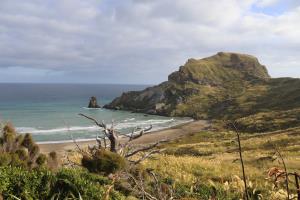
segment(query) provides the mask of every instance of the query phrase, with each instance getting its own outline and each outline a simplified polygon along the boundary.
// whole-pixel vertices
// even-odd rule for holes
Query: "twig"
[[[77,166],[81,167],[79,166],[82,166],[77,163],[70,160],[68,155],[66,155],[66,159],[67,159],[69,165],[71,165],[71,167]],[[65,165],[66,165],[66,164],[65,163]]]
[[[100,123],[95,119],[84,114],[80,113],[78,115],[82,116],[92,121],[98,126],[103,128],[106,129],[106,125],[102,122]]]
[[[132,175],[128,173],[129,178],[131,178],[134,182],[137,187],[140,188],[140,189],[142,193],[142,195],[144,195],[150,200],[158,200],[158,199],[147,192],[145,191],[143,185],[142,187],[142,182],[141,184],[139,183],[138,182],[133,175]]]
[[[232,124],[235,130],[237,137],[239,149],[239,154],[241,163],[243,176],[245,191],[245,196],[246,200],[248,200],[249,199],[247,189],[246,177],[244,165],[242,154],[242,151],[240,139],[240,135],[238,130],[234,122],[232,122]]]
[[[158,150],[153,150],[147,153],[142,157],[136,161],[133,161],[134,164],[138,164],[151,156],[151,155],[159,153],[165,150],[166,149],[159,149],[161,150],[156,149]]]
[[[70,132],[71,137],[72,140],[78,150],[79,151],[83,154],[87,153],[86,152],[80,148],[79,144],[77,142],[74,138],[72,133],[70,131],[70,128],[68,124],[63,120],[64,123],[67,127],[67,132]]]
[[[77,142],[74,138],[72,133],[71,132],[71,137],[73,142],[78,150],[79,151],[83,154],[85,154],[87,153],[83,150],[81,148]]]
[[[116,175],[112,177],[112,181],[111,186],[110,184],[108,188],[105,192],[105,196],[104,200],[109,200],[109,198],[111,191],[114,187],[115,181],[116,183],[117,175]]]
[[[274,144],[273,147],[281,160],[283,165],[285,174],[286,174],[285,179],[286,186],[287,196],[287,200],[289,200],[290,193],[289,188],[289,182],[287,168],[284,160],[282,155],[279,150]]]
[[[159,141],[149,146],[144,147],[136,150],[125,155],[125,157],[129,157],[133,156],[138,153],[141,152],[149,150],[154,148],[158,146],[159,144],[164,143],[170,141],[168,140],[163,140]]]
[[[295,177],[295,181],[297,192],[297,197],[298,195],[297,199],[300,200],[300,190],[299,181],[300,177],[295,171],[294,175]]]
[[[135,135],[137,134],[133,134],[136,132],[133,131],[130,137],[129,141],[131,141],[137,139],[142,136],[143,136],[144,133],[150,131],[152,129],[152,125],[149,126],[151,127],[144,129],[143,128],[140,132],[139,130],[139,134]]]

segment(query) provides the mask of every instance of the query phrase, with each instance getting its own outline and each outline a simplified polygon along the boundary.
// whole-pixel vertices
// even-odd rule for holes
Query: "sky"
[[[300,77],[300,0],[294,0],[83,0],[0,0],[0,82],[68,83],[101,83],[134,84],[155,84],[167,80],[167,76],[190,58],[198,59],[216,54],[221,51],[236,52],[250,54],[256,56],[261,64],[265,65],[272,77]]]

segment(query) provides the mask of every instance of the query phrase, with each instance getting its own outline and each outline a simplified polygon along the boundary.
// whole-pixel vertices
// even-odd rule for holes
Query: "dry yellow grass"
[[[234,132],[227,131],[221,132],[222,131],[214,132],[207,131],[187,136],[165,145],[166,151],[164,154],[155,155],[154,158],[143,161],[145,167],[153,169],[160,174],[163,178],[172,179],[174,188],[180,184],[189,185],[192,192],[194,185],[199,183],[203,183],[209,186],[220,188],[227,193],[239,193],[241,198],[244,189],[241,174],[241,167],[237,147],[236,136]],[[241,134],[241,141],[242,146],[248,185],[254,190],[262,190],[263,199],[277,200],[286,199],[286,193],[282,183],[279,188],[275,188],[272,182],[266,179],[268,169],[275,166],[281,168],[283,163],[279,163],[273,147],[274,144],[280,151],[284,157],[285,161],[290,172],[300,172],[300,128],[289,129],[289,130],[273,132],[264,134]],[[75,152],[69,152],[69,159],[76,163],[80,163],[80,156]],[[291,184],[292,193],[295,193],[295,187]]]
[[[224,189],[233,190],[237,192],[243,191],[237,185],[236,181],[237,177],[241,177],[241,170],[239,158],[237,150],[236,138],[234,132],[202,132],[197,134],[186,137],[166,145],[167,150],[165,154],[158,155],[153,159],[149,159],[143,163],[144,165],[157,171],[164,177],[170,177],[178,183],[191,184],[200,181],[209,184],[213,183]],[[289,172],[300,172],[300,128],[296,128],[284,131],[280,131],[264,134],[242,134],[242,145],[247,179],[251,184],[253,188],[258,188],[263,191],[264,199],[282,199],[285,195],[284,187],[274,188],[272,183],[267,179],[267,170],[274,166],[282,168],[282,163],[278,162],[278,157],[274,154],[275,152],[273,145],[277,147],[284,157]],[[190,151],[185,149],[193,149],[192,153],[211,152],[202,156],[189,155]],[[184,149],[179,155],[178,149]],[[295,193],[295,189],[291,184],[292,191]]]

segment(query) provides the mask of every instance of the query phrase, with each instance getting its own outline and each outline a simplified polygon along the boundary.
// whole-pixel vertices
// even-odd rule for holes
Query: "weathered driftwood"
[[[96,139],[98,146],[97,148],[101,148],[108,149],[112,152],[117,153],[127,159],[130,163],[137,164],[149,157],[164,150],[165,149],[156,149],[159,145],[168,141],[169,140],[160,140],[154,143],[145,145],[133,145],[133,141],[141,137],[152,129],[152,125],[146,128],[135,128],[131,133],[127,134],[122,134],[116,131],[114,127],[114,122],[109,128],[103,121],[99,122],[94,118],[81,113],[79,115],[84,117],[92,121],[97,126],[102,129],[103,135],[101,136],[96,135]],[[136,160],[132,160],[131,158],[138,154],[144,152],[146,153]]]

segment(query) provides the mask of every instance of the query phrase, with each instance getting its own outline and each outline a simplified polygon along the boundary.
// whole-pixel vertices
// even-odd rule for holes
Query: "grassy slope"
[[[186,84],[186,88],[192,87],[197,88],[200,92],[187,98],[185,102],[177,105],[175,110],[173,111],[173,115],[186,116],[186,115],[198,118],[232,119],[237,119],[249,116],[251,116],[242,120],[249,122],[249,126],[255,126],[255,124],[250,125],[251,119],[253,116],[256,121],[262,122],[266,124],[272,120],[272,123],[281,123],[272,127],[268,126],[263,127],[266,129],[258,129],[255,131],[267,131],[276,130],[274,127],[280,127],[284,123],[284,128],[293,127],[300,124],[292,120],[297,115],[296,113],[300,107],[300,79],[282,78],[279,79],[272,79],[264,81],[241,83],[229,83],[223,87],[219,87],[203,86],[191,83]],[[266,114],[267,118],[258,117]],[[248,131],[251,127],[243,126]],[[284,122],[280,122],[282,119]]]
[[[236,122],[237,127],[241,130],[248,132],[262,132],[269,131],[282,130],[287,128],[300,126],[300,109],[298,108],[299,109],[294,109],[283,111],[276,111],[262,112],[242,118],[238,119]]]
[[[175,116],[188,116],[197,119],[237,119],[255,114],[262,115],[268,115],[268,121],[277,115],[275,112],[281,112],[300,108],[300,79],[284,78],[279,78],[273,79],[269,77],[265,67],[261,65],[256,58],[248,55],[227,53],[219,53],[213,56],[199,60],[193,59],[189,59],[186,64],[177,71],[171,74],[168,81],[155,87],[149,88],[141,92],[136,92],[126,93],[112,103],[113,108],[132,110],[139,112],[146,112],[155,110],[159,104],[159,109],[151,114],[157,114]],[[298,125],[287,120],[286,125],[292,127]],[[271,128],[263,131],[275,130]],[[249,126],[244,128],[249,131]],[[280,121],[274,119],[275,123]],[[286,112],[287,115],[293,112]]]
[[[212,132],[207,131],[192,135],[178,140],[166,145],[167,150],[166,153],[146,162],[145,165],[154,169],[165,177],[173,179],[178,183],[191,185],[191,188],[197,181],[208,185],[212,184],[219,188],[227,190],[228,195],[242,192],[242,186],[237,176],[241,177],[241,170],[239,160],[235,133],[226,131]],[[261,190],[265,199],[281,199],[278,195],[280,188],[273,190],[272,183],[266,179],[268,169],[275,166],[282,168],[282,165],[279,163],[274,155],[274,150],[273,145],[276,145],[283,155],[285,159],[289,171],[293,172],[295,171],[300,172],[300,127],[298,128],[290,129],[283,131],[271,132],[264,134],[243,134],[241,138],[242,142],[243,152],[248,180],[252,182],[254,188]],[[295,192],[295,187],[292,191]]]
[[[166,103],[170,105],[168,113],[174,116],[189,116],[198,119],[208,118],[221,119],[236,119],[258,113],[262,112],[281,111],[298,108],[300,108],[300,79],[286,78],[279,78],[273,79],[269,78],[264,66],[260,66],[253,57],[245,55],[239,56],[243,64],[248,66],[244,69],[236,69],[230,60],[231,54],[223,53],[221,57],[218,55],[199,60],[191,59],[178,71],[169,76],[169,81],[165,89],[171,93],[169,102]],[[178,99],[179,95],[184,100],[178,104],[174,99]],[[256,67],[251,68],[252,64]],[[193,91],[192,93],[187,91]]]

